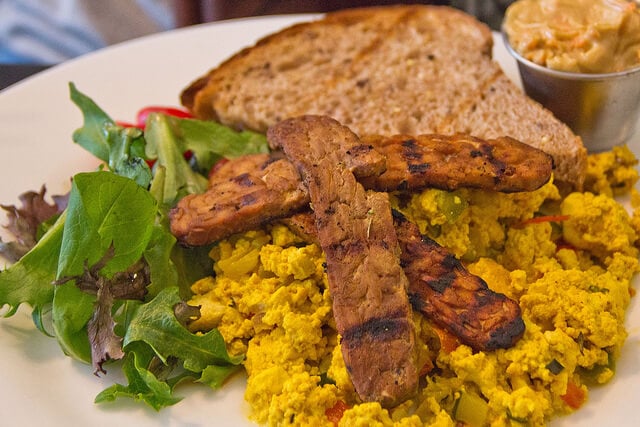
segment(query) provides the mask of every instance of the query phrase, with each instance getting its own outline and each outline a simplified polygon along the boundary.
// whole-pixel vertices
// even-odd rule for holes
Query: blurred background
[[[0,0],[0,89],[27,75],[61,62],[110,45],[146,35],[192,25],[234,18],[295,13],[321,13],[345,8],[403,3],[408,4],[431,4],[448,5],[467,11],[486,23],[494,29],[498,29],[505,9],[512,1],[504,0],[398,1],[380,0],[376,1],[304,0],[247,0],[237,1],[203,0]]]

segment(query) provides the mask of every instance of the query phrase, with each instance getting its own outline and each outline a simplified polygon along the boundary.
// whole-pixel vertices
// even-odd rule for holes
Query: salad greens
[[[6,227],[13,231],[28,229],[28,247],[14,264],[0,272],[0,308],[6,308],[5,317],[13,316],[22,304],[31,306],[33,322],[39,330],[56,338],[65,354],[92,365],[96,374],[105,374],[108,363],[121,366],[129,384],[115,384],[99,394],[94,401],[103,403],[123,396],[143,401],[157,410],[180,401],[174,394],[174,387],[182,381],[200,382],[215,388],[220,387],[227,377],[239,368],[242,358],[228,355],[222,335],[216,330],[197,336],[186,328],[189,320],[199,317],[199,309],[186,304],[192,282],[213,272],[207,248],[186,248],[179,245],[169,231],[168,212],[185,195],[206,190],[207,178],[203,175],[221,158],[268,151],[265,136],[250,132],[237,132],[215,123],[154,113],[148,117],[144,130],[120,126],[93,101],[70,83],[70,97],[83,114],[83,125],[73,133],[73,140],[105,163],[97,171],[75,174],[65,209],[44,209],[50,218],[40,218],[39,227]],[[11,209],[14,220],[28,209]]]

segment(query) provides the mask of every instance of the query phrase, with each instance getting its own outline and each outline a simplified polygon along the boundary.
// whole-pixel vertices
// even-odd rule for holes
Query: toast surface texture
[[[483,138],[509,136],[545,151],[553,157],[555,165],[555,180],[573,189],[581,189],[586,165],[586,151],[580,138],[539,104],[527,97],[504,73],[491,56],[493,41],[491,30],[471,16],[453,8],[442,6],[407,5],[352,9],[327,14],[322,19],[295,25],[261,39],[253,46],[242,50],[190,85],[182,92],[182,103],[199,118],[215,120],[238,129],[250,129],[263,132],[276,123],[287,118],[308,114],[329,115],[359,135],[440,134],[466,133]]]

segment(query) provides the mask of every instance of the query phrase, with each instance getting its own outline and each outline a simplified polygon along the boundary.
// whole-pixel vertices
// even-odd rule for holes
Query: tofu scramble
[[[448,248],[493,289],[519,302],[526,326],[525,334],[514,347],[490,352],[475,352],[419,314],[415,315],[422,383],[417,396],[389,410],[376,403],[359,403],[344,364],[332,314],[331,303],[321,249],[280,224],[232,236],[213,247],[214,274],[193,284],[190,304],[200,306],[201,316],[190,324],[192,331],[220,330],[231,354],[244,355],[247,384],[245,395],[254,422],[267,425],[334,426],[478,426],[545,425],[550,419],[575,411],[587,400],[589,388],[609,381],[615,373],[615,362],[626,339],[625,311],[634,292],[630,282],[638,269],[638,236],[640,232],[640,199],[633,188],[638,178],[635,156],[625,147],[616,147],[612,151],[590,155],[585,191],[561,196],[552,181],[533,193],[504,194],[479,190],[445,191],[430,189],[418,194],[393,194],[395,206],[418,224],[422,232]],[[614,196],[631,195],[632,215]]]

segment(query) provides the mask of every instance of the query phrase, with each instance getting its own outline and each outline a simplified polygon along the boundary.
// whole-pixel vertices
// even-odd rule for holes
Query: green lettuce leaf
[[[179,138],[174,131],[168,116],[152,112],[147,119],[145,133],[147,143],[146,154],[150,159],[157,159],[155,167],[164,167],[162,192],[158,193],[165,206],[172,206],[183,197],[188,194],[204,192],[209,184],[207,178],[193,169],[183,155],[187,150],[183,139]]]
[[[192,294],[191,289],[191,285],[202,278],[212,274],[213,270],[213,261],[209,255],[211,247],[207,246],[189,248],[183,247],[179,245],[175,245],[172,252],[171,257],[172,261],[176,267],[178,275],[177,282],[176,282],[180,289],[180,294],[186,301]]]
[[[95,403],[102,403],[115,401],[119,397],[127,397],[135,400],[144,402],[156,410],[178,403],[182,399],[173,395],[173,389],[172,385],[165,381],[158,378],[149,368],[155,355],[153,351],[149,347],[139,344],[135,344],[130,350],[124,359],[123,370],[129,385],[115,384],[104,390],[95,397]]]
[[[8,269],[0,271],[0,307],[8,306],[9,310],[5,314],[5,318],[14,314],[21,304],[25,303],[32,307],[35,319],[40,319],[41,314],[52,302],[54,294],[53,282],[55,281],[60,249],[62,243],[64,224],[67,212],[63,212],[54,225],[43,236],[30,251]],[[42,321],[38,320],[35,325],[41,325]]]
[[[94,305],[96,301],[96,297],[80,290],[72,281],[64,284],[56,286],[54,296],[52,308],[52,322],[56,338],[61,348],[66,355],[82,362],[89,364],[92,362],[91,357],[91,344],[87,332],[87,324],[92,317],[94,312]]]
[[[147,188],[152,178],[152,174],[148,164],[143,157],[144,153],[145,142],[142,131],[138,129],[121,127],[90,98],[78,90],[74,84],[69,83],[70,97],[83,114],[83,126],[75,131],[72,140],[101,160],[107,163],[111,171],[121,176],[130,178],[138,183],[141,187]]]
[[[136,128],[124,128],[116,125],[106,126],[108,144],[110,149],[108,164],[111,171],[120,176],[127,177],[131,179],[144,188],[148,188],[152,178],[152,173],[148,164],[142,156],[136,155],[144,152],[145,142],[142,131]]]
[[[202,335],[196,335],[187,330],[175,316],[174,307],[183,302],[179,295],[179,291],[176,287],[163,289],[152,301],[139,307],[126,332],[123,343],[125,349],[133,342],[141,341],[153,348],[157,356],[165,363],[171,356],[183,361],[185,369],[195,372],[200,372],[211,365],[237,365],[242,362],[243,357],[233,357],[228,354],[224,340],[218,330],[214,330]]]
[[[127,324],[124,340],[125,357],[123,368],[128,384],[116,384],[102,391],[95,399],[96,403],[111,402],[122,396],[145,402],[156,410],[176,403],[182,399],[174,395],[174,389],[181,382],[187,380],[199,382],[214,388],[220,388],[226,379],[240,368],[242,357],[230,357],[227,351],[222,337],[216,329],[204,335],[197,335],[188,331],[176,315],[176,308],[185,304],[179,295],[178,288],[163,289],[155,298],[148,303],[139,305]],[[183,314],[188,313],[190,309],[184,309]]]
[[[215,163],[223,158],[233,158],[248,154],[261,153],[269,153],[269,148],[265,135],[246,130],[239,132],[215,122],[191,119],[179,119],[171,116],[171,121],[176,134],[184,141],[184,148],[193,152],[197,165],[198,170],[208,172]]]
[[[115,254],[99,269],[100,274],[109,277],[126,270],[141,258],[151,239],[157,207],[155,200],[148,192],[131,180],[108,172],[99,171],[90,173],[82,173],[75,176],[69,199],[57,267],[51,271],[57,271],[56,278],[61,282],[82,277],[88,268],[100,262],[112,246]],[[96,295],[100,289],[99,284],[83,284],[82,290],[72,283],[64,283],[56,287],[52,310],[52,318],[55,334],[61,347],[66,354],[84,362],[92,362],[91,350],[106,344],[88,339],[87,326],[97,309],[105,307],[104,301],[98,300]],[[98,330],[92,336],[105,336],[108,331]],[[108,325],[109,318],[102,315],[104,326]],[[100,292],[104,299],[111,296],[108,292]],[[94,365],[102,362],[94,360]]]
[[[234,365],[210,365],[205,368],[202,372],[200,379],[196,381],[207,385],[213,389],[216,389],[222,387],[227,378],[228,378],[234,373],[238,371],[238,366]]]
[[[110,150],[108,139],[107,127],[116,123],[91,99],[78,90],[73,83],[69,83],[70,95],[71,99],[81,111],[83,115],[84,125],[73,133],[73,141],[75,142],[104,162],[108,162]]]
[[[112,244],[116,253],[102,271],[107,277],[119,271],[123,271],[140,259],[148,244],[152,234],[157,208],[156,200],[144,189],[131,180],[108,172],[99,171],[95,172],[77,174],[74,178],[68,206],[60,257],[58,265],[58,277],[82,275],[85,265],[92,266],[102,258]]]
[[[155,225],[152,230],[151,237],[143,255],[149,266],[150,270],[151,282],[147,288],[148,294],[148,298],[153,298],[163,289],[178,285],[178,272],[172,256],[176,241],[176,238],[164,227],[159,225]]]

